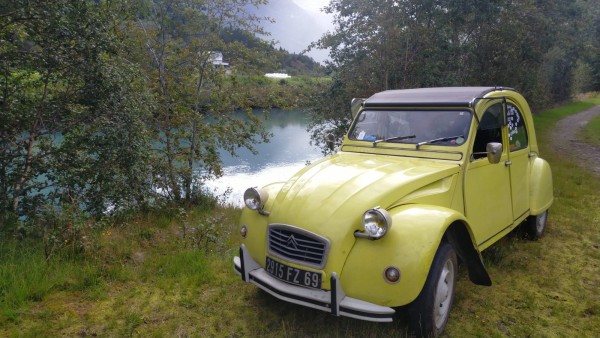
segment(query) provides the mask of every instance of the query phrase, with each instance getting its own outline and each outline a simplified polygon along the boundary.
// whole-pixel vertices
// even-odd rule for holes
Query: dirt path
[[[551,141],[554,149],[558,150],[558,152],[578,163],[585,168],[600,176],[600,147],[585,143],[580,140],[578,136],[590,120],[597,115],[600,115],[600,105],[579,113],[570,116],[559,121],[551,137]]]

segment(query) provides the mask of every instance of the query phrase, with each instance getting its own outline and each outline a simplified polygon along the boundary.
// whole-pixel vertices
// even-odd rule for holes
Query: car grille
[[[316,268],[321,270],[325,265],[330,244],[326,238],[320,236],[302,229],[286,225],[274,224],[269,226],[268,235],[268,249],[270,254],[289,261]]]

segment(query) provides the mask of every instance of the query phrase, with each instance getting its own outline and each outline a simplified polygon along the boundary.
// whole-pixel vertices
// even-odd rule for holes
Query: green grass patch
[[[595,116],[585,127],[581,136],[581,139],[587,142],[600,146],[600,115]]]
[[[8,321],[18,322],[20,314],[27,309],[29,304],[43,301],[47,295],[59,291],[83,292],[82,296],[92,299],[97,299],[103,296],[106,290],[107,280],[110,280],[110,272],[105,271],[94,262],[79,258],[65,257],[61,255],[56,255],[48,260],[44,258],[43,249],[39,243],[31,242],[10,242],[0,242],[0,256],[2,260],[0,264],[0,323]]]
[[[596,100],[588,99],[589,100],[572,102],[565,105],[560,106],[538,114],[534,115],[534,120],[536,132],[540,133],[545,131],[551,127],[559,120],[575,113],[583,111],[592,107],[600,103],[596,103]]]
[[[158,253],[149,256],[146,264],[143,265],[143,270],[140,275],[144,280],[153,281],[163,281],[170,284],[174,281],[191,286],[201,284],[209,280],[212,276],[208,259],[202,251],[195,249],[189,249],[187,250],[174,250],[168,254]]]

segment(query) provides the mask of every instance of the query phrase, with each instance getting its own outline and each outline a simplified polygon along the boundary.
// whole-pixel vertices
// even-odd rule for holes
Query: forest
[[[203,188],[203,181],[222,175],[219,148],[234,154],[241,148],[253,149],[255,142],[268,142],[269,136],[262,128],[257,108],[302,106],[312,118],[314,143],[323,144],[324,136],[332,132],[339,140],[350,122],[348,110],[352,97],[367,97],[380,90],[416,87],[472,85],[493,85],[513,87],[525,94],[536,110],[553,106],[581,93],[600,90],[600,8],[592,1],[528,0],[483,2],[474,0],[330,0],[324,10],[334,15],[335,29],[308,47],[330,49],[330,60],[323,68],[308,58],[276,48],[260,26],[268,18],[255,15],[249,9],[268,3],[264,0],[120,0],[56,1],[0,0],[0,233],[43,236],[51,230],[62,232],[87,219],[104,219],[168,206],[189,207],[202,205],[213,198]],[[260,75],[274,69],[312,77],[326,73],[328,80],[290,88],[285,81],[269,82]],[[239,120],[228,113],[245,110],[247,119]],[[219,55],[230,67],[218,66]]]

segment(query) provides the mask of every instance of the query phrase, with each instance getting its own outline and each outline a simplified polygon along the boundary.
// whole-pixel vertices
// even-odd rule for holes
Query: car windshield
[[[366,141],[376,144],[380,142],[394,142],[414,144],[429,144],[449,146],[463,144],[467,138],[470,127],[472,115],[469,111],[452,110],[444,111],[415,111],[363,110],[357,118],[349,133],[349,138],[353,140]]]

